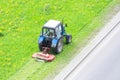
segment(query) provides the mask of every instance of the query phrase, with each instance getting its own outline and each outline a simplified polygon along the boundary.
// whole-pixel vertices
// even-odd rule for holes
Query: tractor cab
[[[59,21],[54,20],[50,20],[43,26],[42,31],[42,36],[45,36],[51,38],[60,38],[63,33],[64,33],[64,29],[62,23]]]

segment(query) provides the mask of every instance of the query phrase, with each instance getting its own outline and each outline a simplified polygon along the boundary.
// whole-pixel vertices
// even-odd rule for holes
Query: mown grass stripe
[[[26,78],[30,76],[31,74],[35,74],[33,73],[35,72],[45,63],[40,63],[33,61],[35,60],[30,59],[25,65],[12,76],[7,80],[26,80]]]

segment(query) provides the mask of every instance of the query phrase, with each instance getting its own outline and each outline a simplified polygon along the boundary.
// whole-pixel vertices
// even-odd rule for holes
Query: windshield
[[[54,29],[47,28],[43,28],[42,33],[42,35],[52,38],[55,37]]]

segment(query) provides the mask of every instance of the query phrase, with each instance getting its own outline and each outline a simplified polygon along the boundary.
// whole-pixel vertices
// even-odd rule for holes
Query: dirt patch
[[[114,16],[114,15],[120,11],[120,5],[117,4],[116,6],[112,7],[111,6],[108,8],[108,12],[111,11],[110,13],[106,15],[106,18],[105,16],[103,20],[105,24],[106,23]]]

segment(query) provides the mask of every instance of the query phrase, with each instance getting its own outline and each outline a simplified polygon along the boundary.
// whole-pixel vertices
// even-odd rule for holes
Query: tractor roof
[[[44,27],[50,28],[54,28],[58,26],[61,22],[56,20],[49,20],[48,22],[44,24]]]

